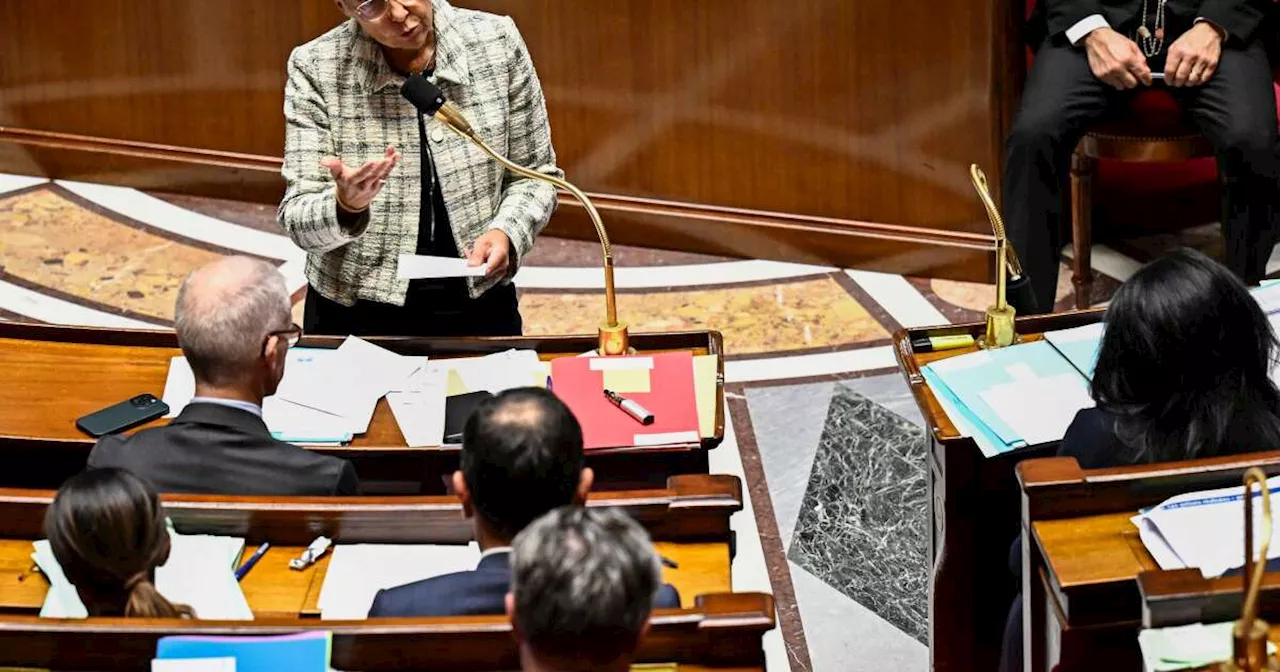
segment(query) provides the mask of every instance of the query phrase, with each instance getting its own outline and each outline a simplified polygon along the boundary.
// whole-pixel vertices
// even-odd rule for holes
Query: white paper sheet
[[[340,545],[334,548],[318,602],[324,620],[364,620],[378,591],[445,574],[475,569],[480,557],[478,545],[473,542],[468,545],[388,545],[372,544]]]
[[[1138,638],[1144,661],[1144,669],[1150,672],[1166,672],[1207,666],[1213,663],[1228,660],[1232,654],[1232,635],[1234,621],[1214,624],[1196,623],[1175,627],[1141,630]],[[1277,649],[1273,643],[1267,643],[1268,653],[1274,653]]]
[[[303,444],[328,443],[339,443],[350,441],[354,432],[351,419],[310,408],[273,396],[264,400],[263,407],[264,420],[275,438],[282,441]]]
[[[406,391],[388,393],[387,400],[408,446],[413,448],[438,446],[443,445],[445,418],[447,370],[433,363],[428,365],[413,376]]]
[[[382,394],[402,386],[420,368],[423,357],[407,358],[358,337],[348,337],[337,350],[338,359],[343,366],[356,373],[357,377],[365,381],[368,386],[377,390]]]
[[[233,572],[244,550],[244,539],[206,535],[182,535],[171,533],[173,540],[170,556],[166,564],[156,569],[156,587],[171,602],[191,605],[199,617],[206,620],[253,620],[253,614]]]
[[[1163,570],[1183,569],[1187,567],[1186,563],[1169,544],[1160,531],[1152,522],[1141,515],[1132,517],[1131,521],[1139,530],[1139,538],[1158,565]]]
[[[469,392],[487,391],[494,394],[521,387],[536,386],[540,387],[545,386],[546,374],[547,369],[538,357],[537,353],[531,350],[510,350],[482,357],[444,360],[446,366],[457,372]]]
[[[170,409],[165,418],[174,418],[189,404],[195,393],[195,381],[193,372],[184,356],[176,356],[171,359],[162,399]]]
[[[1034,445],[1061,440],[1078,411],[1095,406],[1084,379],[1073,373],[1046,377],[1023,377],[1013,382],[996,385],[981,393],[982,398],[1009,427],[1029,445]]]
[[[153,659],[151,666],[151,672],[236,672],[236,659],[232,657],[224,657],[222,658],[175,659]]]
[[[1251,293],[1264,313],[1270,315],[1280,312],[1280,282],[1266,282],[1259,287],[1252,290]]]
[[[398,257],[397,274],[397,279],[453,278],[451,277],[482,277],[486,275],[484,265],[469,267],[466,260],[459,258],[403,254]]]
[[[1243,565],[1243,487],[1233,487],[1190,493],[1170,498],[1142,516],[1158,531],[1172,551],[1190,567],[1198,568],[1205,578],[1219,577],[1229,570]],[[1280,558],[1280,526],[1276,526],[1272,533],[1268,559]],[[1254,509],[1255,541],[1260,541],[1262,520],[1260,497],[1254,496]],[[1273,477],[1267,481],[1272,493],[1272,509],[1280,508],[1280,477]]]

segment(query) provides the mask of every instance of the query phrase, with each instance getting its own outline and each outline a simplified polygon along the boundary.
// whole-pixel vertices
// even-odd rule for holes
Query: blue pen
[[[242,580],[264,555],[270,547],[269,542],[264,542],[248,560],[236,570],[235,575],[237,581]]]
[[[546,381],[546,389],[549,391],[553,390],[552,389],[552,380],[551,376],[548,375]]]

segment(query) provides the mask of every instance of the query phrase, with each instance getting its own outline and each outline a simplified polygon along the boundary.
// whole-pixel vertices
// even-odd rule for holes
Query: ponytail
[[[159,618],[195,618],[194,610],[190,606],[182,604],[173,604],[158,591],[146,572],[134,575],[125,583],[127,598],[124,611],[124,617]]]

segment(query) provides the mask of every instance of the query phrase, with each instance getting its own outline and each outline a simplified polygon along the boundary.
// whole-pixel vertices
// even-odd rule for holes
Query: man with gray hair
[[[177,297],[175,324],[178,341],[195,377],[195,397],[168,426],[142,430],[130,437],[110,435],[101,438],[88,457],[88,468],[120,467],[150,480],[160,492],[242,495],[356,495],[359,489],[354,467],[346,460],[318,454],[274,439],[262,417],[263,398],[274,394],[284,372],[288,351],[302,337],[301,329],[292,323],[289,297],[282,277],[275,267],[263,261],[233,255],[193,271],[182,284]]]
[[[645,530],[619,510],[567,506],[548,513],[523,530],[513,541],[511,591],[506,597],[507,612],[519,645],[523,672],[626,671],[647,629],[654,598],[661,584],[661,563]]]

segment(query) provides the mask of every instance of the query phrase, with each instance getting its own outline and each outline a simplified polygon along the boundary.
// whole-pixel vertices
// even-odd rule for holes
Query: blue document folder
[[[995,455],[1026,446],[1026,442],[983,398],[983,393],[996,386],[1028,378],[1046,378],[1064,375],[1080,378],[1080,372],[1048,342],[1036,341],[1000,349],[986,350],[937,361],[923,367],[922,372],[941,405],[960,431],[972,437],[987,456]]]
[[[329,672],[332,635],[325,631],[310,631],[291,635],[268,637],[229,637],[173,636],[160,639],[157,646],[157,659],[235,658],[237,672]]]

